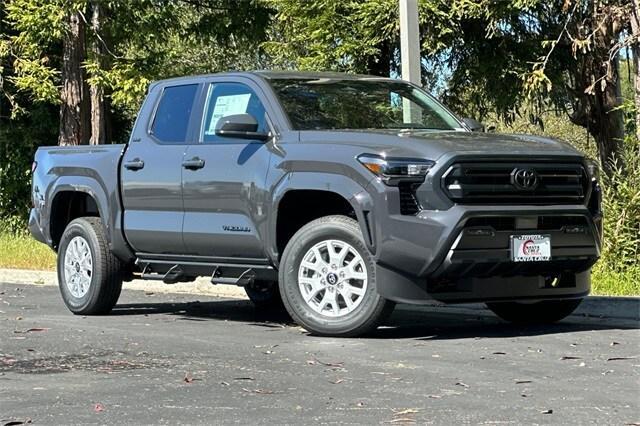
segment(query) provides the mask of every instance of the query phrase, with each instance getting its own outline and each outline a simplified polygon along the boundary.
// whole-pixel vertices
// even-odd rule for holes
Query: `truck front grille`
[[[453,164],[443,176],[443,189],[452,201],[462,204],[579,204],[584,202],[588,187],[588,180],[583,166],[579,163],[529,162],[505,161],[466,161]]]

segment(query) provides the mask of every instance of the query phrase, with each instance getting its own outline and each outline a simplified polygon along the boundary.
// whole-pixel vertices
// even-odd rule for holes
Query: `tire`
[[[285,309],[280,294],[278,283],[270,281],[262,281],[258,280],[244,287],[246,293],[248,297],[255,306],[257,308],[261,310],[272,311],[279,311],[284,312]]]
[[[509,322],[520,324],[547,324],[554,323],[563,319],[571,314],[581,303],[583,299],[564,299],[562,300],[549,300],[531,303],[513,302],[504,302],[486,303],[487,307],[495,314],[502,319]]]
[[[95,217],[81,217],[70,222],[62,235],[58,251],[57,268],[59,286],[63,300],[70,311],[79,315],[97,315],[109,313],[116,303],[121,292],[122,284],[122,264],[109,250],[104,227],[100,219]],[[65,261],[68,267],[65,270]]]
[[[344,216],[326,216],[310,222],[297,231],[286,246],[281,261],[279,275],[279,287],[285,307],[293,319],[300,325],[313,334],[321,336],[348,337],[361,335],[372,331],[393,311],[394,303],[383,298],[377,293],[375,262],[364,242],[360,228],[355,220]],[[329,249],[333,252],[334,257],[329,259]]]

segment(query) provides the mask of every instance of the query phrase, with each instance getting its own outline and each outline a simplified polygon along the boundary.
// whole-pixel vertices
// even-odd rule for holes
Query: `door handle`
[[[191,158],[193,159],[183,161],[182,164],[183,168],[191,170],[195,170],[203,168],[205,164],[204,160],[197,157]]]
[[[142,169],[144,166],[144,161],[141,160],[137,158],[134,159],[134,160],[124,163],[124,167],[129,170],[136,171]]]

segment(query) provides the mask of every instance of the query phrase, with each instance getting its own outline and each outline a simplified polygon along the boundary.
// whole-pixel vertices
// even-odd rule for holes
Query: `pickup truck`
[[[57,251],[59,287],[65,304],[75,315],[107,314],[117,303],[123,280],[138,278],[176,283],[207,275],[213,284],[241,285],[258,307],[284,307],[296,322],[318,336],[354,336],[372,331],[398,303],[421,304],[483,302],[503,320],[522,323],[558,321],[570,314],[590,291],[590,271],[600,254],[602,229],[601,196],[596,165],[566,143],[544,137],[489,133],[476,120],[459,118],[418,86],[396,79],[334,73],[265,72],[220,73],[152,82],[127,144],[40,148],[35,155],[29,228],[35,238]]]

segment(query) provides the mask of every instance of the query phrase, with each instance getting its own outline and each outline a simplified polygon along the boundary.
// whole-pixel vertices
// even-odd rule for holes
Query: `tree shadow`
[[[635,321],[596,318],[574,315],[556,324],[523,326],[505,323],[486,311],[462,313],[458,310],[453,311],[449,308],[435,307],[431,310],[397,309],[383,325],[364,338],[371,339],[393,339],[444,340],[472,338],[505,338],[559,334],[586,331],[621,329],[639,329],[640,325]],[[178,320],[202,322],[219,320],[241,322],[249,325],[275,329],[297,327],[286,311],[266,311],[255,307],[251,302],[243,300],[220,300],[216,301],[173,303],[133,303],[117,305],[111,314],[116,316],[157,315],[177,316]]]

